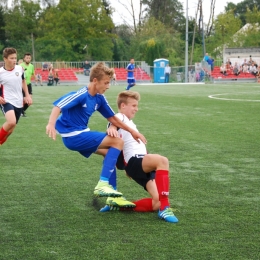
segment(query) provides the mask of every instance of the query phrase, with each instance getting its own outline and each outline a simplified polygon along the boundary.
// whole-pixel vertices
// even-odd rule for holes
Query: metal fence
[[[195,65],[188,66],[188,82],[199,82],[208,81],[209,79],[207,71],[211,71],[206,62],[200,62],[201,66],[200,70],[196,69]],[[146,81],[154,82],[154,73],[155,67],[149,66],[146,62],[142,61],[135,61],[136,70],[136,74],[139,73],[137,81],[142,82]],[[73,61],[69,62],[63,61],[47,61],[45,62],[32,62],[35,68],[39,69],[43,68],[43,63],[52,64],[54,69],[81,69],[85,61],[77,62],[79,61]],[[169,82],[185,82],[185,66],[180,66],[178,67],[171,67],[171,72]],[[129,62],[130,61],[103,61],[108,67],[119,68],[126,68]],[[140,76],[140,71],[149,75],[150,81],[147,78]],[[99,61],[89,61],[91,67]],[[2,64],[3,67],[3,61]]]

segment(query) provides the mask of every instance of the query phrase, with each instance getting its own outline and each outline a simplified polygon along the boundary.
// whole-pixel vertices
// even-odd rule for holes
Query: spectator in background
[[[203,59],[204,61],[208,62],[209,57],[208,53],[205,53],[205,55]]]
[[[195,70],[196,78],[196,82],[199,82],[200,80],[200,73],[202,69],[201,67],[201,63],[195,63]]]
[[[233,68],[230,61],[227,61],[226,64],[226,71],[227,73],[231,73],[231,72]]]
[[[247,59],[244,59],[243,64],[242,62],[241,67],[245,66],[243,65],[248,65]]]
[[[232,67],[232,63],[228,57],[228,59],[226,63],[227,64],[231,65],[229,66]]]
[[[235,62],[233,69],[233,74],[237,76],[239,75],[241,71],[241,67],[239,66],[237,62]]]
[[[39,73],[37,73],[35,77],[35,83],[36,87],[38,82],[42,87],[42,75]]]
[[[250,54],[250,58],[248,62],[248,66],[250,66],[255,63],[252,59],[251,55]]]
[[[53,74],[53,65],[54,64],[50,63],[48,65],[48,70],[50,73],[50,70]]]
[[[257,72],[257,68],[254,63],[253,61],[249,67],[249,73],[250,73],[255,76],[256,76]]]
[[[58,69],[55,69],[54,72],[54,80],[56,87],[59,82],[59,80]]]
[[[170,68],[169,64],[167,64],[164,70],[165,79],[165,83],[169,83],[169,79],[171,72],[171,66]]]
[[[117,85],[116,79],[117,81],[115,70],[114,68],[114,73],[112,78],[111,81],[111,85]]]
[[[220,67],[220,73],[221,73],[226,76],[227,76],[227,71],[226,66],[223,62],[222,65]]]
[[[91,66],[88,61],[85,61],[85,62],[82,67],[83,68],[83,72],[85,76],[88,76],[90,72]]]
[[[209,64],[211,71],[215,70],[214,69],[214,59],[213,58],[209,56],[207,63]]]
[[[244,63],[242,66],[242,72],[245,73],[249,73],[249,68],[247,64],[248,63]]]
[[[48,71],[48,65],[45,61],[42,66],[42,71]]]
[[[54,83],[53,71],[51,70],[50,69],[48,76],[48,81],[47,86],[52,86]]]

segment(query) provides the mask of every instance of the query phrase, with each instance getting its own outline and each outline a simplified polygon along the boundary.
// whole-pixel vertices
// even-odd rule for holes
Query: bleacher
[[[149,75],[143,70],[140,68],[136,68],[134,75],[137,82],[138,81],[150,81],[151,79]],[[117,81],[126,81],[127,79],[127,72],[125,68],[115,68],[116,78],[117,76]]]
[[[83,73],[83,69],[79,69],[75,68],[70,69],[60,68],[62,69],[58,69],[58,74],[60,79],[60,83],[69,82],[73,83],[74,82],[76,83],[78,80],[76,73]],[[136,81],[149,81],[149,83],[151,79],[150,77],[145,71],[140,68],[137,68],[134,73]],[[117,77],[117,81],[127,81],[127,72],[125,68],[115,68],[115,72]],[[36,69],[35,70],[35,74],[40,73],[42,76],[42,80],[44,83],[48,81],[48,71],[42,71],[42,69],[38,68]]]
[[[69,82],[73,83],[74,81],[75,83],[79,80],[78,79],[75,73],[76,71],[73,69],[67,69],[61,68],[63,69],[59,69],[58,72],[59,78],[61,83],[64,82]],[[49,81],[48,80],[48,71],[42,71],[42,69],[38,69],[40,68],[36,69],[35,70],[35,74],[40,73],[42,77],[42,81],[45,82]]]
[[[221,73],[220,72],[220,68],[219,66],[215,66],[213,71],[211,73],[211,78],[214,83],[227,82],[232,82],[236,81],[245,82],[256,82],[256,77],[250,73],[244,73],[242,72],[237,76],[233,74],[232,70],[226,74],[228,75],[226,76]]]

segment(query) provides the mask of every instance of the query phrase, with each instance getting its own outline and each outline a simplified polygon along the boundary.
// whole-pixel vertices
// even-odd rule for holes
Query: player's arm
[[[140,142],[140,140],[145,144],[147,143],[146,138],[140,133],[131,128],[121,121],[118,117],[114,116],[106,119],[113,125],[124,130],[129,132],[137,142]]]
[[[28,89],[25,78],[23,78],[22,81],[22,88],[24,92],[25,96],[24,98],[24,102],[28,104],[29,105],[33,104],[32,103],[32,99],[28,91]]]
[[[61,112],[61,110],[58,106],[54,106],[56,107],[53,107],[48,123],[46,127],[46,134],[51,138],[54,140],[56,139],[56,131],[55,127],[56,121]]]

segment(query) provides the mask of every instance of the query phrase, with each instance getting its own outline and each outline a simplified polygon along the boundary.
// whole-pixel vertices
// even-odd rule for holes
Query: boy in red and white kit
[[[122,198],[108,198],[106,206],[99,211],[103,212],[118,209],[124,210],[126,207],[135,211],[144,212],[159,210],[158,214],[159,218],[172,223],[177,223],[178,220],[170,207],[168,196],[169,196],[169,163],[167,158],[158,154],[147,154],[147,152],[145,144],[141,142],[140,143],[136,142],[128,132],[122,129],[118,129],[119,136],[124,140],[123,155],[121,158],[125,162],[120,161],[120,155],[119,157],[117,165],[119,169],[124,169],[129,177],[134,180],[146,190],[151,196],[151,198],[145,198],[135,201],[132,203]],[[119,111],[116,115],[121,121],[136,131],[138,131],[133,121],[131,120],[135,115],[138,110],[138,102],[140,99],[139,93],[131,91],[124,91],[118,94],[117,103]],[[116,188],[116,176],[111,176],[112,182],[109,183]],[[111,129],[116,126],[110,125]]]
[[[7,139],[14,130],[18,122],[22,112],[23,106],[23,102],[31,106],[32,100],[28,92],[28,89],[25,81],[23,69],[20,65],[16,65],[17,59],[17,53],[16,49],[12,48],[6,48],[3,50],[4,66],[0,68],[0,107],[5,117],[6,121],[3,125],[0,130],[0,145],[2,145]],[[23,98],[22,89],[26,96]]]

